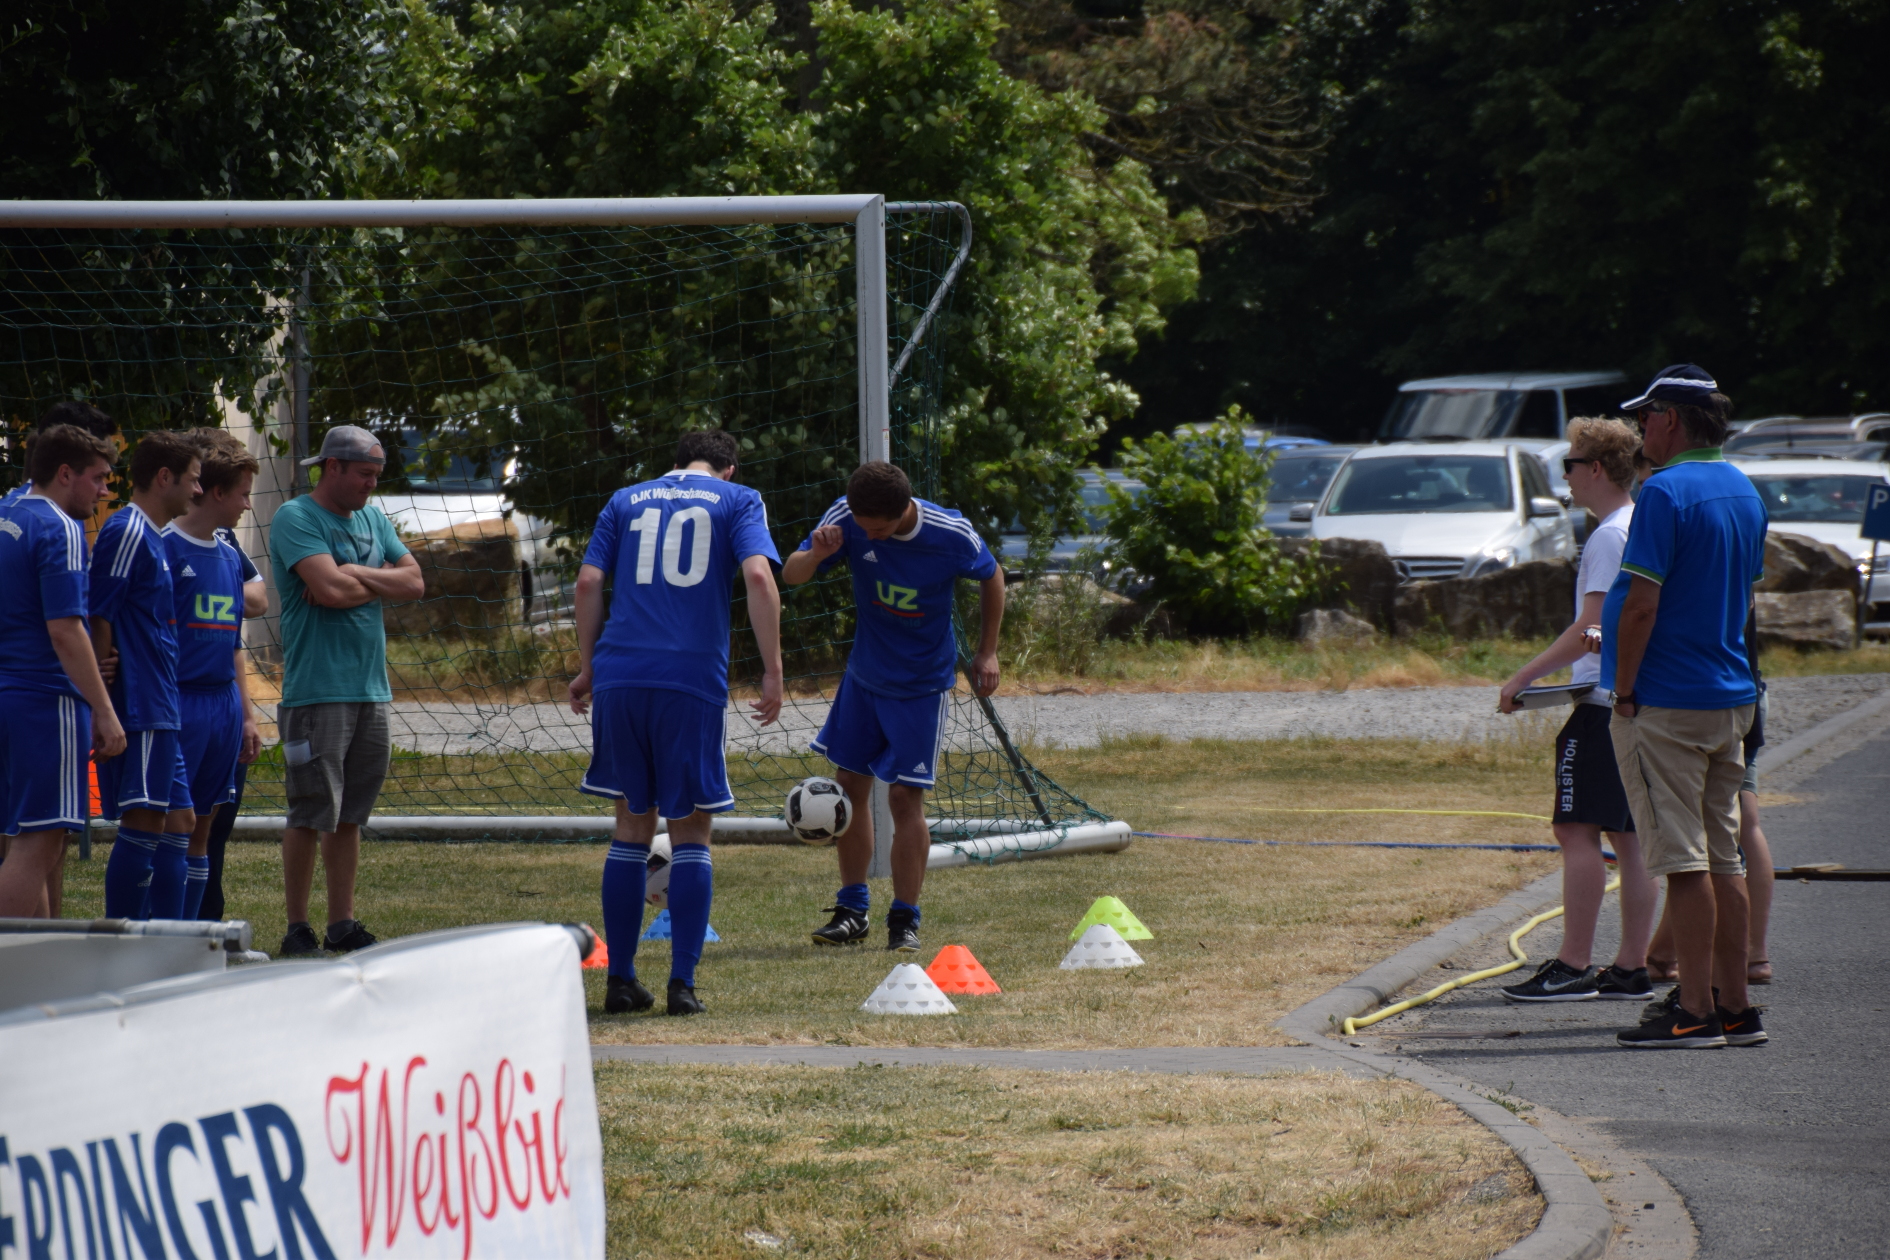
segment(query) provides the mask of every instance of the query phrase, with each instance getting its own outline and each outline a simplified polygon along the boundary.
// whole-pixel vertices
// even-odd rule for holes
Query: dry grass
[[[1492,1255],[1530,1232],[1543,1208],[1526,1175],[1502,1143],[1448,1105],[1409,1083],[1308,1075],[1266,1078],[1047,1073],[951,1068],[742,1068],[600,1065],[597,1076],[606,1158],[611,1257],[750,1257],[770,1251],[827,1257],[949,1257],[953,1260],[1048,1257],[1460,1257]]]

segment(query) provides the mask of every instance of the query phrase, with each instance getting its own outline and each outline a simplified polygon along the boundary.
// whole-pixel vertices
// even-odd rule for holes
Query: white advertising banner
[[[604,1247],[602,1156],[582,986],[573,932],[553,925],[517,925],[425,934],[328,962],[267,964],[149,984],[112,996],[0,1014],[0,1260],[347,1260],[351,1257],[603,1257]]]

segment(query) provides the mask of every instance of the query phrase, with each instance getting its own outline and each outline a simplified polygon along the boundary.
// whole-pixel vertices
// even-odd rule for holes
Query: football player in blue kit
[[[9,838],[5,863],[0,863],[0,918],[49,916],[48,881],[63,855],[67,833],[87,826],[86,756],[112,757],[124,751],[126,739],[103,680],[86,627],[88,576],[84,525],[106,488],[116,453],[110,443],[76,426],[56,425],[36,433],[26,453],[31,489],[0,504],[0,644],[0,707],[8,717],[0,726],[0,834]]]
[[[189,509],[161,531],[173,580],[181,745],[194,820],[188,841],[186,885],[179,918],[197,919],[210,874],[209,835],[218,810],[233,800],[237,766],[254,760],[260,748],[260,733],[246,693],[241,627],[250,585],[262,596],[262,580],[238,548],[223,539],[249,509],[252,485],[261,465],[241,444],[204,442],[198,491]],[[153,915],[167,918],[155,904]]]
[[[603,916],[610,953],[605,1010],[614,1014],[652,1008],[655,998],[636,979],[634,960],[645,903],[647,864],[659,814],[668,819],[672,858],[668,903],[672,927],[672,963],[665,1008],[670,1016],[701,1013],[693,979],[707,929],[712,892],[711,817],[734,806],[725,761],[731,584],[738,571],[744,580],[749,618],[763,664],[761,697],[750,704],[764,727],[779,716],[783,684],[779,637],[780,600],[773,573],[779,562],[759,493],[732,482],[738,454],[734,437],[719,430],[684,434],[672,473],[617,491],[602,511],[580,568],[575,603],[581,668],[568,686],[572,711],[585,714],[594,692],[593,757],[580,789],[616,801],[616,823],[602,878]],[[605,581],[610,581],[608,621],[605,617]]]
[[[112,918],[180,918],[184,905],[188,842],[194,819],[180,736],[173,580],[161,529],[188,508],[198,487],[201,447],[183,434],[155,430],[142,437],[131,458],[132,500],[109,518],[99,532],[90,567],[88,608],[98,655],[118,654],[118,668],[108,688],[129,740],[125,752],[98,765],[101,813],[120,824],[105,871],[105,915]]]
[[[783,582],[797,586],[846,559],[859,612],[847,669],[813,749],[831,760],[852,807],[852,824],[836,843],[842,882],[829,924],[812,932],[816,945],[862,943],[868,934],[870,905],[866,878],[875,844],[870,796],[874,779],[887,783],[894,830],[891,853],[894,899],[886,918],[889,951],[919,950],[920,896],[930,849],[923,794],[935,784],[957,663],[952,617],[956,582],[962,578],[980,583],[981,635],[968,677],[977,695],[991,695],[999,683],[997,645],[1005,601],[1005,574],[975,530],[959,513],[914,497],[906,474],[888,462],[871,460],[850,477],[846,496],[834,504],[783,567]]]

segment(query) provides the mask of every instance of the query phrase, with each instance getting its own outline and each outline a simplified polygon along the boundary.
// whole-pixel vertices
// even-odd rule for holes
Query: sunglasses
[[[1597,463],[1597,459],[1578,457],[1564,457],[1561,462],[1565,478],[1573,472],[1576,465]]]

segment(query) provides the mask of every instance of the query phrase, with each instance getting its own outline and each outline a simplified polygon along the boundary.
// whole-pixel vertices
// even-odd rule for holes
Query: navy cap
[[[1633,412],[1656,401],[1704,406],[1709,404],[1711,395],[1718,391],[1717,382],[1703,369],[1693,364],[1677,364],[1661,369],[1642,396],[1620,403],[1620,411]]]

